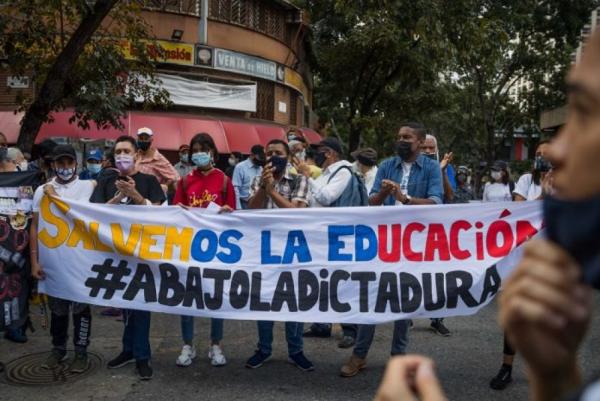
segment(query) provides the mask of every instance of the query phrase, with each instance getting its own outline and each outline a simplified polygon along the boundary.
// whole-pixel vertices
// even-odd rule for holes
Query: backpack
[[[366,188],[362,177],[358,175],[348,166],[342,166],[335,171],[328,180],[328,184],[338,172],[343,169],[349,170],[351,174],[351,179],[339,198],[330,205],[330,207],[345,207],[368,206],[369,200]]]

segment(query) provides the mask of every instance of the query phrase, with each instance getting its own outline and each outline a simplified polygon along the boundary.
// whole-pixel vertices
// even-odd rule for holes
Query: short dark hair
[[[305,158],[308,159],[314,160],[316,153],[315,149],[311,147],[310,147],[306,149],[306,151]]]
[[[107,160],[111,166],[112,167],[116,166],[115,165],[114,151],[112,150],[108,150],[110,151],[105,152],[103,156],[103,158]]]
[[[416,122],[408,122],[401,125],[400,128],[405,127],[406,127],[410,128],[415,131],[419,139],[424,140],[426,139],[426,134],[427,134],[425,126],[423,124]]]
[[[207,148],[213,152],[213,157],[217,159],[218,152],[214,141],[211,136],[207,133],[198,133],[191,139],[190,144],[190,152],[193,152],[193,144],[199,144],[203,148]]]
[[[131,137],[126,135],[122,135],[116,139],[115,144],[112,151],[114,155],[114,148],[115,150],[117,144],[123,142],[128,142],[133,145],[134,150],[137,150],[138,148],[137,143],[135,139]]]
[[[266,148],[267,148],[271,145],[281,145],[283,146],[285,150],[287,155],[289,156],[290,152],[289,146],[285,141],[278,139],[272,139],[267,143]]]
[[[241,152],[235,151],[231,153],[236,159],[241,160],[243,156]]]

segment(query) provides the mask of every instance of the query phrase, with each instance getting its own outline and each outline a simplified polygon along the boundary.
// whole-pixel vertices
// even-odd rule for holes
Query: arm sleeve
[[[173,199],[173,204],[176,205],[180,204],[187,205],[187,197],[183,189],[183,180],[186,178],[184,177],[180,179],[179,179]]]
[[[233,187],[232,180],[228,178],[230,177],[224,176],[227,181],[227,191],[225,203],[227,205],[233,209],[236,209],[237,203],[237,197]]]
[[[427,199],[433,200],[437,204],[443,204],[443,192],[444,194],[442,179],[442,173],[437,162],[430,170],[429,184],[427,190]]]
[[[41,199],[43,196],[43,185],[37,188],[34,193],[32,209],[34,213],[38,213],[40,208]]]
[[[161,160],[158,166],[159,173],[165,182],[170,181],[175,181],[180,178],[178,172],[172,164],[161,154],[160,156]]]
[[[513,193],[521,196],[526,199],[527,199],[528,191],[530,185],[531,175],[529,174],[523,174],[519,179],[515,186]]]
[[[482,200],[483,202],[487,202],[488,200],[488,190],[489,186],[487,183],[484,188]]]
[[[241,163],[239,163],[235,166],[232,179],[232,185],[233,185],[236,202],[236,209],[241,209],[241,206],[239,194],[239,188],[240,188],[242,184],[242,180]]]
[[[164,193],[160,184],[154,175],[149,177],[148,182],[149,188],[148,193],[148,199],[152,203],[163,203],[166,199],[165,193]]]
[[[320,187],[311,177],[309,183],[313,197],[320,205],[329,205],[336,201],[340,197],[347,186],[351,178],[351,173],[347,168],[343,168],[337,172],[329,182],[325,181]]]
[[[372,188],[369,194],[369,195],[373,195],[379,193],[381,189],[382,180],[384,179],[384,171],[387,170],[387,163],[382,163],[378,169],[374,181]]]

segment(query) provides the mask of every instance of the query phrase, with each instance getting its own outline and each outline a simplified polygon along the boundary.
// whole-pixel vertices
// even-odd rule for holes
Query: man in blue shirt
[[[102,151],[99,149],[95,149],[88,152],[86,160],[86,168],[79,174],[79,179],[86,180],[93,179],[97,179],[98,176],[102,168],[101,161],[102,163]]]
[[[248,158],[248,159],[236,165],[233,173],[232,182],[236,197],[236,209],[247,209],[250,195],[250,190],[251,184],[255,177],[262,174],[262,169],[265,164],[265,154],[263,146],[259,145],[254,145],[251,149],[251,153]]]
[[[443,199],[443,193],[441,169],[437,162],[421,154],[421,148],[426,138],[426,129],[419,123],[407,123],[402,126],[397,135],[397,139],[395,148],[397,156],[389,158],[382,162],[377,173],[370,195],[369,203],[374,206],[413,205],[430,205],[441,204]],[[341,369],[341,376],[350,377],[355,375],[366,366],[366,357],[372,342],[375,330],[375,325],[359,325],[356,343],[351,358]],[[405,354],[408,341],[409,320],[400,320],[395,322],[391,354],[396,355]]]

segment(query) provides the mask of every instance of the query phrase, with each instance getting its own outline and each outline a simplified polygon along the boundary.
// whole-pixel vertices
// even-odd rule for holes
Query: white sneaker
[[[184,345],[180,354],[176,361],[176,365],[178,366],[185,367],[190,366],[194,358],[196,358],[196,350],[194,346],[186,345]]]
[[[222,350],[220,346],[218,345],[211,345],[209,348],[208,357],[211,361],[212,366],[219,367],[217,366],[222,366],[226,365],[227,362]]]

